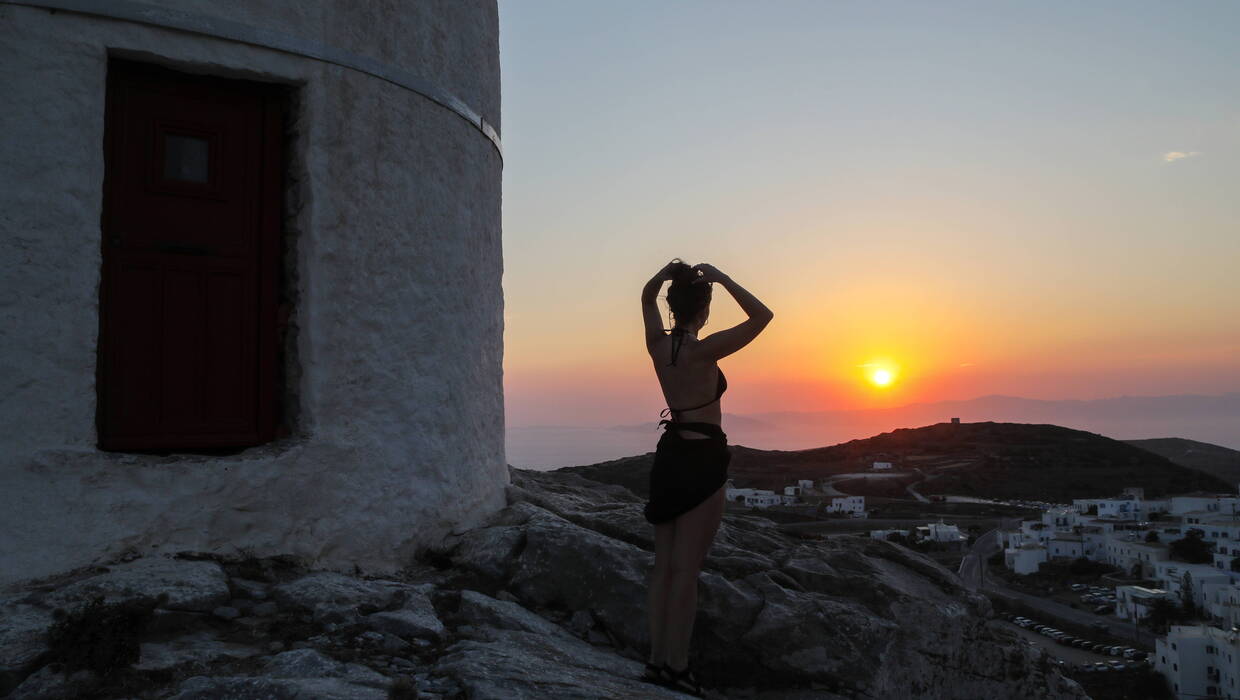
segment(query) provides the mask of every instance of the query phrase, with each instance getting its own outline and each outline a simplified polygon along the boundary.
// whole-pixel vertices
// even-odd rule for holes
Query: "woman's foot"
[[[698,697],[703,697],[703,690],[693,670],[687,665],[683,669],[675,670],[669,665],[665,667],[669,677],[666,686],[675,690]]]
[[[642,681],[664,685],[670,681],[671,673],[670,669],[665,663],[657,664],[650,662],[646,662],[645,669],[641,678]]]

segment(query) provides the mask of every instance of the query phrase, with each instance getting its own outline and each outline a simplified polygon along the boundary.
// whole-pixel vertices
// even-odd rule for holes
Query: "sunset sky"
[[[777,317],[751,346],[720,362],[730,379],[724,407],[730,413],[870,407],[1001,394],[1050,399],[1240,391],[1240,16],[1238,2],[1155,3],[640,2],[500,0],[503,93],[506,394],[508,426],[612,424],[654,420],[664,404],[643,345],[639,290],[671,257],[714,264],[764,301]],[[717,287],[707,334],[744,318],[724,289]],[[880,364],[893,374],[886,388],[866,380]]]

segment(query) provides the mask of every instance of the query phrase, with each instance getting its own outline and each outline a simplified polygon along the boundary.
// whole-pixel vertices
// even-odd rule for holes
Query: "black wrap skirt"
[[[726,435],[718,425],[707,423],[663,421],[665,431],[658,442],[649,478],[649,500],[643,510],[648,523],[656,524],[667,522],[692,509],[717,491],[726,482],[731,455],[726,439]],[[711,436],[706,439],[681,437],[681,428]]]

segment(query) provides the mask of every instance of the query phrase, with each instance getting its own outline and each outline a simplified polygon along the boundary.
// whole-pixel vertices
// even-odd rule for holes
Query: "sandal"
[[[646,662],[645,669],[640,680],[661,685],[665,685],[669,682],[671,670],[669,666],[665,663],[661,664],[654,664],[650,662]]]
[[[703,697],[703,690],[693,670],[688,666],[678,671],[674,670],[669,666],[665,666],[669,676],[669,681],[666,685],[670,688],[697,697]]]

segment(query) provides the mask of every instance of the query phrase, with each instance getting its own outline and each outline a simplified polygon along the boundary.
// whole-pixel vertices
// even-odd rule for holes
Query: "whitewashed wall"
[[[418,94],[358,71],[283,52],[130,22],[0,3],[0,436],[0,584],[56,573],[135,549],[143,553],[188,550],[298,555],[329,568],[391,571],[403,565],[420,547],[477,524],[503,505],[507,471],[503,454],[500,156],[494,144],[464,118]],[[108,52],[190,71],[292,84],[299,88],[286,201],[295,289],[295,436],[230,457],[124,455],[95,449],[95,367],[98,332],[105,78]],[[498,16],[494,0],[425,2],[219,1],[159,3],[312,40],[396,66],[452,93],[499,128]]]

